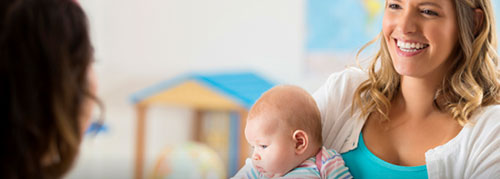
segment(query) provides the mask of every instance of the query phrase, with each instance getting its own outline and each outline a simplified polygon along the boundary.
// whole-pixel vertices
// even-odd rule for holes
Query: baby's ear
[[[293,139],[295,143],[295,153],[299,155],[304,153],[305,152],[307,148],[309,143],[307,134],[305,131],[301,130],[296,130],[293,134]]]

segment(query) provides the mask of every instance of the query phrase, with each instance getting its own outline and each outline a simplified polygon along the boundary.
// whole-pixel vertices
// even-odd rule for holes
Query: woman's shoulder
[[[490,138],[491,140],[495,140],[500,142],[500,105],[498,104],[496,105],[491,105],[480,108],[472,117],[471,123],[472,129],[471,131],[473,136],[477,138]]]
[[[472,115],[469,123],[465,125],[463,130],[465,134],[464,136],[466,140],[461,140],[468,146],[473,146],[474,149],[482,150],[488,146],[495,143],[500,147],[500,105],[491,105],[479,108],[473,116]]]
[[[329,107],[333,106],[328,102],[333,102],[338,105],[342,106],[351,104],[354,92],[361,82],[367,79],[368,74],[359,68],[351,67],[344,70],[334,73],[329,76],[327,80],[313,95],[321,110],[322,107]]]
[[[341,152],[349,150],[352,148],[352,141],[357,140],[357,135],[354,134],[359,132],[364,121],[356,120],[350,120],[357,118],[351,114],[351,109],[354,95],[356,90],[361,83],[368,78],[367,73],[358,68],[347,68],[347,69],[332,74],[328,79],[313,95],[321,115],[322,123],[322,132],[324,145],[328,148],[333,148]]]
[[[339,97],[347,97],[350,99],[357,87],[364,81],[368,78],[368,74],[360,68],[350,67],[346,69],[338,72],[332,73],[322,87],[325,94],[323,95],[338,97],[334,99],[339,101]],[[316,91],[318,92],[322,90]]]
[[[359,82],[366,80],[368,76],[366,72],[359,68],[355,67],[350,67],[348,68],[338,72],[332,73],[329,77],[327,81],[329,83],[333,83],[335,84],[341,81],[350,82]]]
[[[484,127],[493,127],[500,128],[500,104],[495,104],[497,105],[491,105],[480,108],[477,112],[473,117],[472,120],[472,124]]]
[[[500,114],[500,104],[493,104],[495,105],[491,105],[483,107],[482,108],[483,115],[490,116],[497,114]],[[500,119],[499,117],[498,119]]]
[[[468,133],[468,137],[463,141],[465,145],[458,148],[463,149],[470,149],[463,151],[465,157],[467,155],[467,168],[471,168],[470,176],[465,178],[497,178],[500,173],[500,151],[498,148],[500,148],[500,105],[489,105],[491,106],[482,107],[473,117],[471,123],[466,125],[471,127]]]

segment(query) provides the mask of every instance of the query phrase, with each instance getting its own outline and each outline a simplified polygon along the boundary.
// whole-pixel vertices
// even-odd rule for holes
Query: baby
[[[278,177],[289,178],[352,178],[340,155],[335,150],[327,150],[322,146],[321,125],[320,114],[315,102],[311,95],[303,89],[294,86],[282,85],[273,88],[264,93],[251,109],[248,115],[247,122],[245,129],[245,137],[254,150],[251,159],[247,159],[245,166],[232,178],[274,178]]]

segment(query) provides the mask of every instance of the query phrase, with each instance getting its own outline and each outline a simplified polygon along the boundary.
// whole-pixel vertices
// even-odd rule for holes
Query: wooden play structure
[[[199,142],[202,136],[202,117],[205,112],[212,111],[226,111],[230,113],[229,132],[229,173],[233,173],[243,166],[250,149],[245,139],[244,134],[245,119],[249,109],[262,93],[274,86],[273,83],[254,73],[248,72],[239,72],[237,73],[190,74],[189,74],[151,86],[133,94],[131,98],[136,110],[137,114],[135,157],[135,166],[134,177],[138,179],[143,177],[144,169],[145,135],[145,130],[147,115],[147,110],[150,106],[163,104],[181,106],[192,109],[194,113],[194,120],[191,132],[192,140]]]

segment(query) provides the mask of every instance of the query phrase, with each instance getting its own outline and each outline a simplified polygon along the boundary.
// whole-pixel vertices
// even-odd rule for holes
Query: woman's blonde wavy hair
[[[459,33],[459,43],[455,49],[456,54],[450,70],[444,77],[442,81],[441,87],[436,93],[436,98],[434,102],[437,108],[450,114],[462,126],[466,124],[473,113],[481,107],[500,103],[500,73],[497,68],[498,62],[498,56],[496,52],[497,42],[493,9],[490,0],[454,0],[457,18]],[[385,41],[380,33],[376,39],[370,42],[360,49],[357,56],[368,46],[380,39],[380,48],[371,62],[368,68],[369,78],[361,84],[355,91],[354,99],[353,112],[357,108],[361,108],[361,117],[365,118],[373,112],[381,115],[383,121],[389,121],[388,113],[391,107],[391,102],[397,94],[400,88],[400,76],[395,70]],[[483,22],[476,26],[474,20],[476,8],[483,10]],[[376,69],[378,65],[380,68]]]

